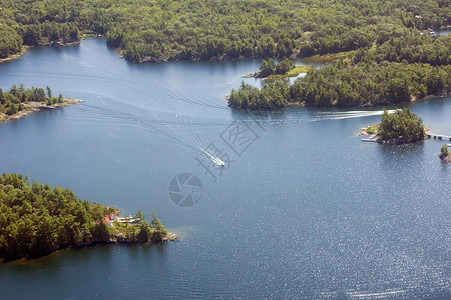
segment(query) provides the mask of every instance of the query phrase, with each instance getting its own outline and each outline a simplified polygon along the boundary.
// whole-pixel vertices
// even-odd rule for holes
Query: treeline
[[[42,254],[72,245],[88,244],[94,239],[103,240],[105,235],[104,223],[96,224],[94,220],[101,220],[105,214],[113,212],[117,209],[78,199],[71,190],[58,187],[52,188],[48,185],[43,185],[34,181],[30,186],[27,178],[17,174],[3,174],[0,178],[0,258],[11,258]]]
[[[424,140],[426,135],[422,119],[414,113],[411,113],[408,108],[403,108],[405,109],[395,111],[393,114],[389,114],[385,109],[384,111],[380,125],[378,127],[378,141],[391,144],[400,144],[411,143]]]
[[[437,29],[451,24],[451,9],[449,0],[402,1],[366,0],[305,0],[297,1],[259,0],[255,1],[233,0],[211,0],[203,1],[181,0],[154,1],[144,0],[38,0],[34,1],[0,0],[0,42],[0,56],[19,52],[17,41],[30,45],[79,40],[80,32],[93,32],[106,35],[108,46],[121,49],[128,60],[135,61],[210,59],[231,59],[243,57],[278,57],[301,56],[354,50],[370,46],[377,42],[380,46],[390,39],[393,32],[406,29],[415,30]]]
[[[405,61],[411,63],[427,63],[433,65],[447,65],[451,64],[451,35],[441,36],[437,36],[414,30],[403,29],[401,30],[394,30],[388,34],[388,39],[382,43],[377,42],[374,47],[357,49],[353,59],[354,63],[374,61],[380,62],[384,61],[399,62]]]
[[[280,75],[285,74],[289,71],[294,68],[294,64],[290,59],[286,58],[277,63],[271,58],[267,60],[263,59],[263,60],[260,66],[260,70],[257,76],[258,77],[266,77],[270,75]]]
[[[265,84],[261,90],[248,84],[242,83],[238,91],[233,89],[232,90],[228,100],[228,106],[235,108],[257,110],[276,110],[287,106],[290,101],[290,90],[287,85],[280,81]]]
[[[451,65],[437,66],[432,66],[428,64],[415,63],[411,64],[405,63],[383,62],[378,64],[374,62],[354,64],[342,60],[331,65],[318,69],[311,69],[305,77],[297,79],[294,84],[288,87],[281,83],[271,85],[265,90],[266,86],[261,90],[243,84],[238,91],[232,90],[228,102],[231,107],[246,109],[276,109],[281,108],[291,103],[300,103],[309,106],[360,106],[383,105],[419,99],[429,96],[447,94],[451,92]],[[268,90],[273,95],[277,95],[277,101],[268,100],[262,94],[268,94]]]
[[[62,23],[58,23],[54,21],[51,22],[47,20],[45,22],[20,26],[17,31],[22,37],[24,46],[25,45],[33,46],[50,44],[54,43],[65,44],[80,41],[80,34],[79,30],[74,22]]]
[[[107,226],[104,220],[105,215],[118,212],[117,209],[77,198],[71,190],[59,187],[51,188],[48,184],[43,185],[33,181],[30,186],[28,177],[17,174],[5,174],[0,175],[0,258],[12,259],[20,257],[38,256],[70,246],[83,246],[101,242],[105,243],[114,242],[160,242],[166,236],[167,232],[153,211],[150,225],[140,211],[135,217],[141,220],[139,226],[128,226],[117,222],[114,226]]]
[[[115,223],[114,227],[110,229],[110,236],[112,231],[112,233],[117,235],[119,233],[123,240],[128,243],[140,243],[153,242],[158,243],[162,241],[167,234],[167,231],[164,227],[161,222],[156,215],[155,211],[151,211],[152,219],[150,224],[145,218],[144,214],[139,211],[135,216],[135,218],[139,218],[140,222],[139,226],[130,226],[126,224],[120,223]]]
[[[5,113],[8,115],[12,115],[24,109],[24,104],[30,102],[44,102],[49,106],[53,104],[59,103],[63,103],[64,99],[60,93],[58,97],[53,96],[51,88],[47,86],[45,90],[42,88],[38,88],[32,87],[26,89],[23,84],[18,85],[13,84],[10,89],[11,90],[4,92],[0,87],[0,113]]]
[[[303,102],[309,106],[355,106],[378,105],[409,101],[414,98],[420,99],[429,96],[447,94],[451,92],[451,65],[435,66],[417,63],[412,64],[402,63],[384,62],[377,64],[373,62],[367,64],[363,63],[355,65],[341,61],[331,66],[310,70],[304,78],[297,79],[290,89],[290,102]]]
[[[14,30],[10,27],[4,24],[0,23],[0,58],[6,58],[11,54],[15,54],[21,52],[22,46],[23,41],[20,35]]]

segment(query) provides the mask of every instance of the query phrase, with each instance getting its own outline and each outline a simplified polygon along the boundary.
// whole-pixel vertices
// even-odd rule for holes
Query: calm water
[[[61,251],[40,259],[0,264],[0,298],[46,299],[53,298],[83,299],[90,298],[316,298],[320,297],[343,298],[451,298],[450,240],[451,188],[451,165],[442,164],[437,156],[443,142],[429,140],[417,145],[397,148],[362,142],[356,135],[361,127],[378,122],[380,108],[353,110],[291,108],[281,112],[249,114],[227,108],[225,96],[243,80],[240,76],[258,70],[259,61],[221,62],[180,62],[140,65],[127,63],[106,47],[102,39],[87,39],[80,46],[34,49],[20,59],[0,65],[0,87],[7,90],[13,82],[40,87],[51,86],[56,94],[85,99],[84,103],[58,110],[37,113],[20,120],[0,124],[0,172],[26,173],[39,182],[71,188],[81,198],[118,207],[126,214],[141,210],[148,214],[154,209],[166,227],[182,235],[184,239],[159,246],[101,246],[88,249]],[[421,116],[432,131],[451,135],[451,97],[441,99],[433,99],[405,105]],[[203,184],[203,194],[199,202],[190,208],[182,208],[171,202],[168,195],[168,184],[174,176],[185,171],[197,175]],[[228,157],[227,168],[221,172],[210,168],[217,181],[199,165],[201,143],[215,145]],[[245,132],[232,141],[234,128]],[[262,85],[256,79],[244,79],[251,84]]]
[[[451,28],[445,28],[443,29],[437,30],[436,33],[438,35],[447,35],[451,32]]]

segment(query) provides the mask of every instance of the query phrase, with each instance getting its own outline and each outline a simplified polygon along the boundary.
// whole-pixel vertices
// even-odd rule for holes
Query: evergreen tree
[[[275,61],[271,58],[267,59],[269,60],[263,60],[260,66],[260,72],[259,77],[266,77],[270,75],[275,74],[276,66],[276,65]]]
[[[48,98],[52,98],[53,96],[52,95],[52,91],[50,87],[48,86],[46,86],[47,96]]]
[[[378,138],[380,141],[398,144],[404,143],[408,143],[417,141],[424,140],[425,136],[425,132],[423,124],[422,119],[415,114],[410,112],[408,108],[405,108],[401,110],[397,110],[394,114],[389,114],[387,110],[384,110],[382,117],[382,121],[379,126],[378,134]]]
[[[276,74],[285,74],[292,69],[293,69],[294,65],[292,61],[287,58],[285,58],[278,64],[277,65],[275,71]]]
[[[152,211],[152,219],[151,223],[154,230],[151,238],[153,242],[161,242],[163,238],[166,234],[167,232],[163,225],[162,226],[161,222],[156,215],[155,211]]]
[[[152,234],[151,228],[147,220],[143,220],[145,221],[142,221],[139,227],[139,233],[137,234],[137,238],[138,242],[147,242],[151,240]]]

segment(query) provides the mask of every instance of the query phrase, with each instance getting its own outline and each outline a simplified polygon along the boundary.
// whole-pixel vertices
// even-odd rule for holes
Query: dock
[[[379,142],[377,139],[377,135],[373,135],[368,138],[363,138],[362,141],[367,142]]]
[[[375,139],[368,138],[364,138],[363,140],[362,138],[362,141],[367,142],[375,142],[379,143],[379,141]]]
[[[426,132],[427,138],[431,138],[441,140],[446,140],[451,141],[451,136],[438,134],[428,132],[427,134]]]

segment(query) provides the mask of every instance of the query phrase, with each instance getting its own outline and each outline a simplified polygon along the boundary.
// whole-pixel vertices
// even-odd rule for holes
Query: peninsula
[[[268,83],[264,85],[262,89],[258,89],[247,84],[243,83],[238,90],[232,90],[228,98],[228,105],[233,108],[256,110],[275,110],[291,105],[299,105],[321,107],[335,106],[340,107],[359,107],[383,105],[413,101],[433,96],[444,96],[451,93],[451,65],[432,65],[428,63],[415,63],[411,64],[386,61],[382,63],[370,62],[363,63],[356,60],[357,52],[352,60],[339,60],[332,64],[319,68],[310,68],[305,77],[297,78],[293,85]]]
[[[28,115],[34,112],[47,109],[53,109],[83,102],[82,100],[70,98],[64,98],[60,93],[58,97],[53,97],[51,88],[47,86],[46,89],[33,87],[26,89],[23,84],[17,85],[13,84],[9,91],[5,92],[0,88],[0,122],[17,119]]]
[[[28,176],[4,173],[0,177],[0,259],[11,260],[25,257],[30,258],[39,257],[64,248],[73,247],[86,247],[98,244],[123,243],[158,243],[170,240],[176,240],[178,236],[166,230],[153,211],[150,223],[140,211],[136,215],[123,218],[118,217],[119,210],[113,207],[109,207],[77,198],[71,190],[59,187],[51,188],[48,184],[43,185],[34,181],[30,185]]]

